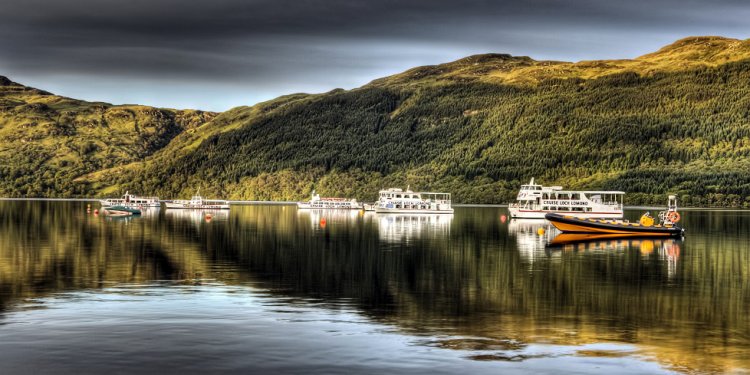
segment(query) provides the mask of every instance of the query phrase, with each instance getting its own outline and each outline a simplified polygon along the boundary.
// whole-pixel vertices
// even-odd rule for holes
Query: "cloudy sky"
[[[507,0],[472,0],[454,1],[430,0],[70,0],[0,0],[0,74],[21,83],[72,97],[116,103],[138,103],[165,107],[222,110],[296,92],[324,92],[338,87],[354,88],[374,79],[416,66],[442,63],[473,54],[493,52],[569,61],[608,58],[630,58],[650,52],[683,37],[695,35],[719,35],[743,39],[750,38],[750,4],[745,0],[710,1],[684,0]]]

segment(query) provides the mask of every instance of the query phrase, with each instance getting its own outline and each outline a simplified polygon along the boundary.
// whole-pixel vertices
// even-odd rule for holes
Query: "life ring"
[[[671,222],[676,223],[680,221],[681,217],[679,213],[675,211],[673,211],[668,213],[667,217]]]

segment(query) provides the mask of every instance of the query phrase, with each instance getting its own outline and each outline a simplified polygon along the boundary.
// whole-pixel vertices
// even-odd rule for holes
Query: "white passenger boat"
[[[222,210],[231,208],[228,200],[217,200],[207,199],[199,195],[199,189],[196,195],[192,196],[190,200],[174,200],[170,202],[165,202],[166,208],[171,209],[192,209],[209,210],[218,209]]]
[[[543,219],[547,213],[555,213],[582,218],[623,218],[623,204],[624,192],[620,191],[567,191],[558,186],[546,187],[535,183],[533,177],[528,185],[522,185],[517,197],[517,202],[509,206],[510,216],[514,218],[534,218]]]
[[[111,198],[100,200],[102,207],[106,208],[107,207],[120,206],[132,208],[159,207],[162,206],[158,197],[142,197],[134,195],[129,194],[127,191],[121,198]]]
[[[354,199],[340,198],[322,198],[313,190],[311,200],[306,202],[298,202],[297,204],[299,209],[355,209],[359,210],[363,209],[363,204]]]
[[[375,205],[375,213],[437,213],[453,213],[453,209],[451,205],[451,193],[422,192],[414,192],[407,188],[406,192],[398,188],[392,188],[379,191],[379,199]]]

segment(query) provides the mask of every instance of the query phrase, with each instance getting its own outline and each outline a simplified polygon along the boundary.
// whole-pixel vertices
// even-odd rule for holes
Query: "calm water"
[[[291,206],[238,206],[207,221],[201,212],[157,210],[138,218],[113,220],[85,213],[86,202],[0,202],[0,361],[3,374],[58,372],[97,373],[199,373],[267,371],[290,373],[499,373],[576,373],[749,372],[750,361],[750,212],[684,211],[682,220],[688,234],[684,240],[621,240],[548,246],[557,233],[542,221],[503,221],[504,208],[458,208],[453,216],[397,216],[352,212],[302,212]],[[630,211],[627,216],[636,219],[640,212]],[[539,227],[548,229],[544,235],[536,234]]]

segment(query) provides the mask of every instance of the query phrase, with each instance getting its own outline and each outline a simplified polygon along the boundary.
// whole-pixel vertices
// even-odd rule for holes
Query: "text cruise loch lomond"
[[[543,219],[547,213],[553,213],[582,218],[613,218],[617,219],[623,217],[623,204],[624,192],[618,191],[567,191],[558,186],[546,187],[535,183],[533,177],[528,185],[522,185],[517,197],[516,202],[508,206],[511,218],[534,218]]]

